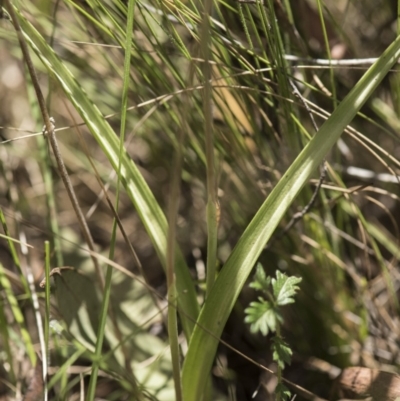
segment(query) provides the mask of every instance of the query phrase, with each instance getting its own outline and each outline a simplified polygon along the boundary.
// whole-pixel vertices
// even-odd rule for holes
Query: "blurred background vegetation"
[[[332,395],[332,378],[345,366],[364,366],[397,372],[399,364],[399,228],[400,88],[398,71],[393,69],[342,136],[326,161],[326,177],[308,213],[289,230],[283,230],[293,216],[308,204],[319,180],[319,171],[298,196],[259,259],[269,276],[277,269],[303,278],[295,303],[285,310],[283,334],[293,351],[292,364],[284,370],[284,377],[329,400]],[[212,110],[218,198],[221,212],[218,233],[217,269],[222,266],[259,207],[315,131],[310,113],[319,127],[372,63],[397,36],[397,4],[394,0],[350,1],[283,0],[256,2],[214,0],[210,26],[211,38]],[[171,178],[176,173],[172,161],[181,145],[183,158],[176,237],[198,291],[199,304],[204,298],[204,268],[207,251],[206,206],[207,202],[202,67],[199,39],[202,17],[202,3],[193,1],[136,1],[133,36],[125,146],[166,214],[170,197]],[[43,125],[14,30],[7,18],[0,21],[0,204],[11,237],[31,246],[27,249],[15,244],[22,270],[30,269],[43,311],[43,290],[38,286],[44,275],[44,241],[51,241],[51,266],[72,266],[93,275],[90,258],[81,248],[83,242],[74,213],[50,151],[40,130]],[[125,1],[61,1],[14,2],[17,9],[40,32],[110,124],[119,134],[127,5]],[[31,51],[56,126],[61,152],[99,253],[108,255],[114,218],[90,165],[84,142],[112,201],[115,197],[117,176],[100,146],[87,129],[61,87]],[[163,313],[165,301],[152,302],[152,292],[139,284],[116,274],[112,291],[116,308],[124,304],[125,337],[135,328],[145,340],[129,351],[145,398],[174,400]],[[1,281],[0,399],[20,399],[32,382],[32,364],[19,330],[25,326],[37,351],[38,335],[34,315],[7,239],[0,240]],[[214,400],[273,400],[276,379],[221,344],[213,372]],[[128,196],[122,190],[118,213],[144,269],[137,270],[121,233],[117,235],[114,260],[136,274],[143,275],[150,286],[165,296],[165,278],[160,260]],[[50,394],[50,399],[78,399],[80,375],[91,360],[74,338],[52,332],[50,375],[65,366]],[[257,294],[247,286],[242,292],[222,335],[223,340],[263,365],[274,369],[268,338],[253,335],[244,321],[244,310]],[[131,399],[133,393],[121,356],[103,363],[96,394],[97,399]],[[22,326],[10,311],[7,281],[25,319]],[[62,325],[64,307],[55,301],[51,316]],[[140,373],[141,366],[152,366],[144,375]]]

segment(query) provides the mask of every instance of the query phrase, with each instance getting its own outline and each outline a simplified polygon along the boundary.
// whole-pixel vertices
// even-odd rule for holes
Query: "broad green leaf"
[[[93,103],[65,65],[48,45],[38,31],[17,11],[20,23],[26,40],[48,70],[57,80],[63,89],[65,94],[69,99],[85,122],[88,128],[101,147],[114,169],[118,171],[120,159],[118,138],[95,104]],[[166,263],[167,231],[167,224],[165,216],[154,197],[143,177],[134,163],[125,151],[121,157],[121,176],[123,184],[152,241],[154,247],[164,267]],[[176,280],[178,296],[178,305],[185,334],[189,338],[198,314],[198,306],[195,289],[187,266],[181,253],[178,249],[175,257],[176,265]]]
[[[221,271],[200,313],[198,321],[199,325],[195,327],[183,367],[182,380],[185,401],[194,401],[200,399],[202,392],[206,385],[218,345],[218,340],[236,300],[260,254],[289,207],[300,191],[322,162],[345,128],[351,121],[400,56],[400,37],[398,37],[369,69],[323,125],[308,144],[301,152],[272,191],[243,234]]]

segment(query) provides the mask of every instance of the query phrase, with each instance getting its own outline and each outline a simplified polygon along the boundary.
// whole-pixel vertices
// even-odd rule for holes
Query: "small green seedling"
[[[297,277],[290,277],[276,270],[276,278],[272,278],[266,275],[262,266],[258,263],[254,279],[249,286],[264,293],[264,297],[259,296],[257,301],[251,302],[249,307],[245,311],[246,315],[245,322],[250,324],[250,328],[251,332],[255,333],[259,332],[265,336],[269,333],[276,333],[272,340],[271,348],[273,353],[273,360],[277,363],[278,367],[277,378],[278,376],[278,384],[275,391],[277,401],[284,400],[289,400],[291,395],[289,391],[283,384],[281,378],[281,373],[285,366],[291,362],[292,351],[289,346],[283,339],[281,335],[281,326],[283,322],[281,311],[282,306],[289,304],[294,303],[294,297],[299,289],[298,285],[302,279]]]

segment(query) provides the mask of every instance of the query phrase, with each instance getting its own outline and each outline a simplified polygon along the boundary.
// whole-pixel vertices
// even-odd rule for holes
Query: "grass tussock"
[[[398,11],[395,2],[271,1],[51,1],[13,2],[4,1],[0,22],[0,217],[2,228],[0,243],[0,398],[6,400],[129,400],[288,400],[357,398],[371,394],[375,400],[393,400],[399,397],[395,385],[399,363],[398,303],[399,217],[399,154],[400,99],[397,60],[400,54]]]

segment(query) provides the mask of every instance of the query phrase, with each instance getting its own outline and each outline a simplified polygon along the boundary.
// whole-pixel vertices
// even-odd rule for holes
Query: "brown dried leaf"
[[[388,372],[384,372],[379,370],[360,367],[352,367],[344,369],[338,380],[338,385],[342,393],[342,396],[357,399],[361,399],[371,397],[375,401],[395,401],[397,397],[400,397],[400,376],[396,374]]]

